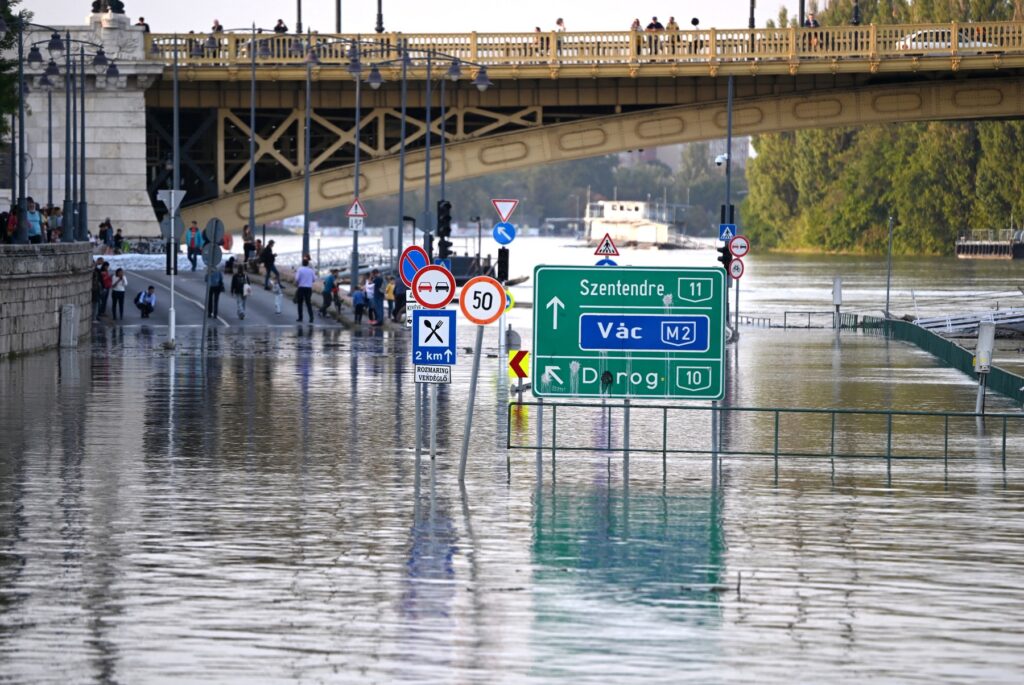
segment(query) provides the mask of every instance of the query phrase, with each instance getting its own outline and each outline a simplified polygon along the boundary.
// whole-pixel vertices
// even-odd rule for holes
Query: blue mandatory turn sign
[[[596,266],[617,266],[617,264],[614,260],[607,258],[599,260],[596,264]]]
[[[709,348],[710,318],[703,315],[671,315],[663,314],[621,315],[598,313],[583,313],[579,320],[579,342],[581,350],[610,351],[654,351],[707,352]]]
[[[727,242],[737,235],[737,228],[735,224],[719,224],[719,240]]]
[[[506,222],[498,222],[493,229],[493,237],[500,245],[508,245],[516,238],[516,230],[512,223]]]
[[[437,365],[448,366],[456,364],[457,359],[456,310],[438,310],[418,309],[413,311],[413,337],[412,358],[414,365]]]

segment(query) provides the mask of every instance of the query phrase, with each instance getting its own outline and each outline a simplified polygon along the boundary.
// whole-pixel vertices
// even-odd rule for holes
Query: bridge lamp
[[[462,74],[461,71],[460,61],[458,59],[454,59],[451,64],[447,72],[446,76],[450,81],[455,82],[460,79]]]
[[[218,47],[218,42],[213,35],[209,35],[205,42],[205,48],[208,50],[216,50]]]
[[[109,66],[106,69],[105,74],[106,78],[111,79],[115,79],[119,78],[120,74],[115,62],[110,62]]]
[[[305,61],[307,65],[311,67],[318,66],[320,62],[317,52],[314,48],[310,48],[310,49],[307,53]]]
[[[54,31],[47,43],[47,49],[52,58],[56,59],[60,59],[63,55],[66,48],[65,47],[64,42],[58,32]]]
[[[41,52],[38,47],[33,45],[30,49],[27,57],[27,61],[29,65],[33,67],[37,67],[41,65],[42,61],[42,57]]]
[[[263,60],[270,59],[272,55],[270,48],[266,40],[260,40],[260,46],[257,54],[258,58]]]
[[[373,90],[378,90],[384,81],[377,65],[373,65],[367,78],[367,82]]]
[[[50,59],[44,73],[44,77],[55,78],[60,75],[59,67],[53,59]]]
[[[192,44],[190,51],[190,56],[194,58],[202,58],[204,55],[203,47],[203,43],[196,41]]]
[[[493,85],[487,75],[486,67],[481,66],[477,74],[472,83],[481,93],[487,90],[492,85]]]
[[[292,56],[299,56],[303,53],[304,47],[303,42],[297,38],[292,41],[290,46],[289,51]]]
[[[110,64],[110,62],[105,54],[104,50],[101,47],[93,57],[92,64],[95,71],[99,74],[105,73]]]

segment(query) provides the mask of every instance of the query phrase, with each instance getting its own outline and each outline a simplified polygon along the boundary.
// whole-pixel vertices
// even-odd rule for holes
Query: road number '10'
[[[481,292],[477,290],[473,292],[473,307],[478,310],[489,311],[493,306],[493,294],[490,292]]]
[[[702,385],[703,381],[703,372],[698,370],[686,370],[687,387],[696,387]]]

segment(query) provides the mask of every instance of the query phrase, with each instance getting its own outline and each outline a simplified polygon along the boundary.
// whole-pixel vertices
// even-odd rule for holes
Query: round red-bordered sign
[[[744,275],[745,267],[741,259],[735,258],[730,262],[729,269],[730,276],[735,280],[738,280]]]
[[[729,250],[734,257],[739,258],[745,257],[750,252],[750,242],[745,236],[739,235],[729,241]]]
[[[429,309],[441,309],[448,305],[454,297],[456,284],[453,276],[447,269],[439,265],[428,265],[418,270],[413,280],[412,287],[414,299],[422,306]]]
[[[424,249],[417,245],[411,245],[403,250],[399,260],[399,274],[403,282],[408,288],[412,288],[412,282],[417,271],[430,263],[429,257]]]
[[[461,289],[459,302],[460,308],[467,319],[476,325],[487,325],[497,321],[505,310],[507,302],[506,292],[499,282],[493,278],[485,276],[477,276],[468,281]]]

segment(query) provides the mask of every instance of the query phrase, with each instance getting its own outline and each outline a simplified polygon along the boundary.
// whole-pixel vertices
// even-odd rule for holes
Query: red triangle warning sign
[[[347,212],[347,216],[351,218],[366,218],[367,214],[357,197]]]
[[[492,199],[492,204],[499,216],[501,222],[507,222],[509,218],[519,204],[519,200],[515,199]]]
[[[619,256],[619,252],[610,236],[607,232],[604,238],[600,241],[594,254],[598,256]]]

